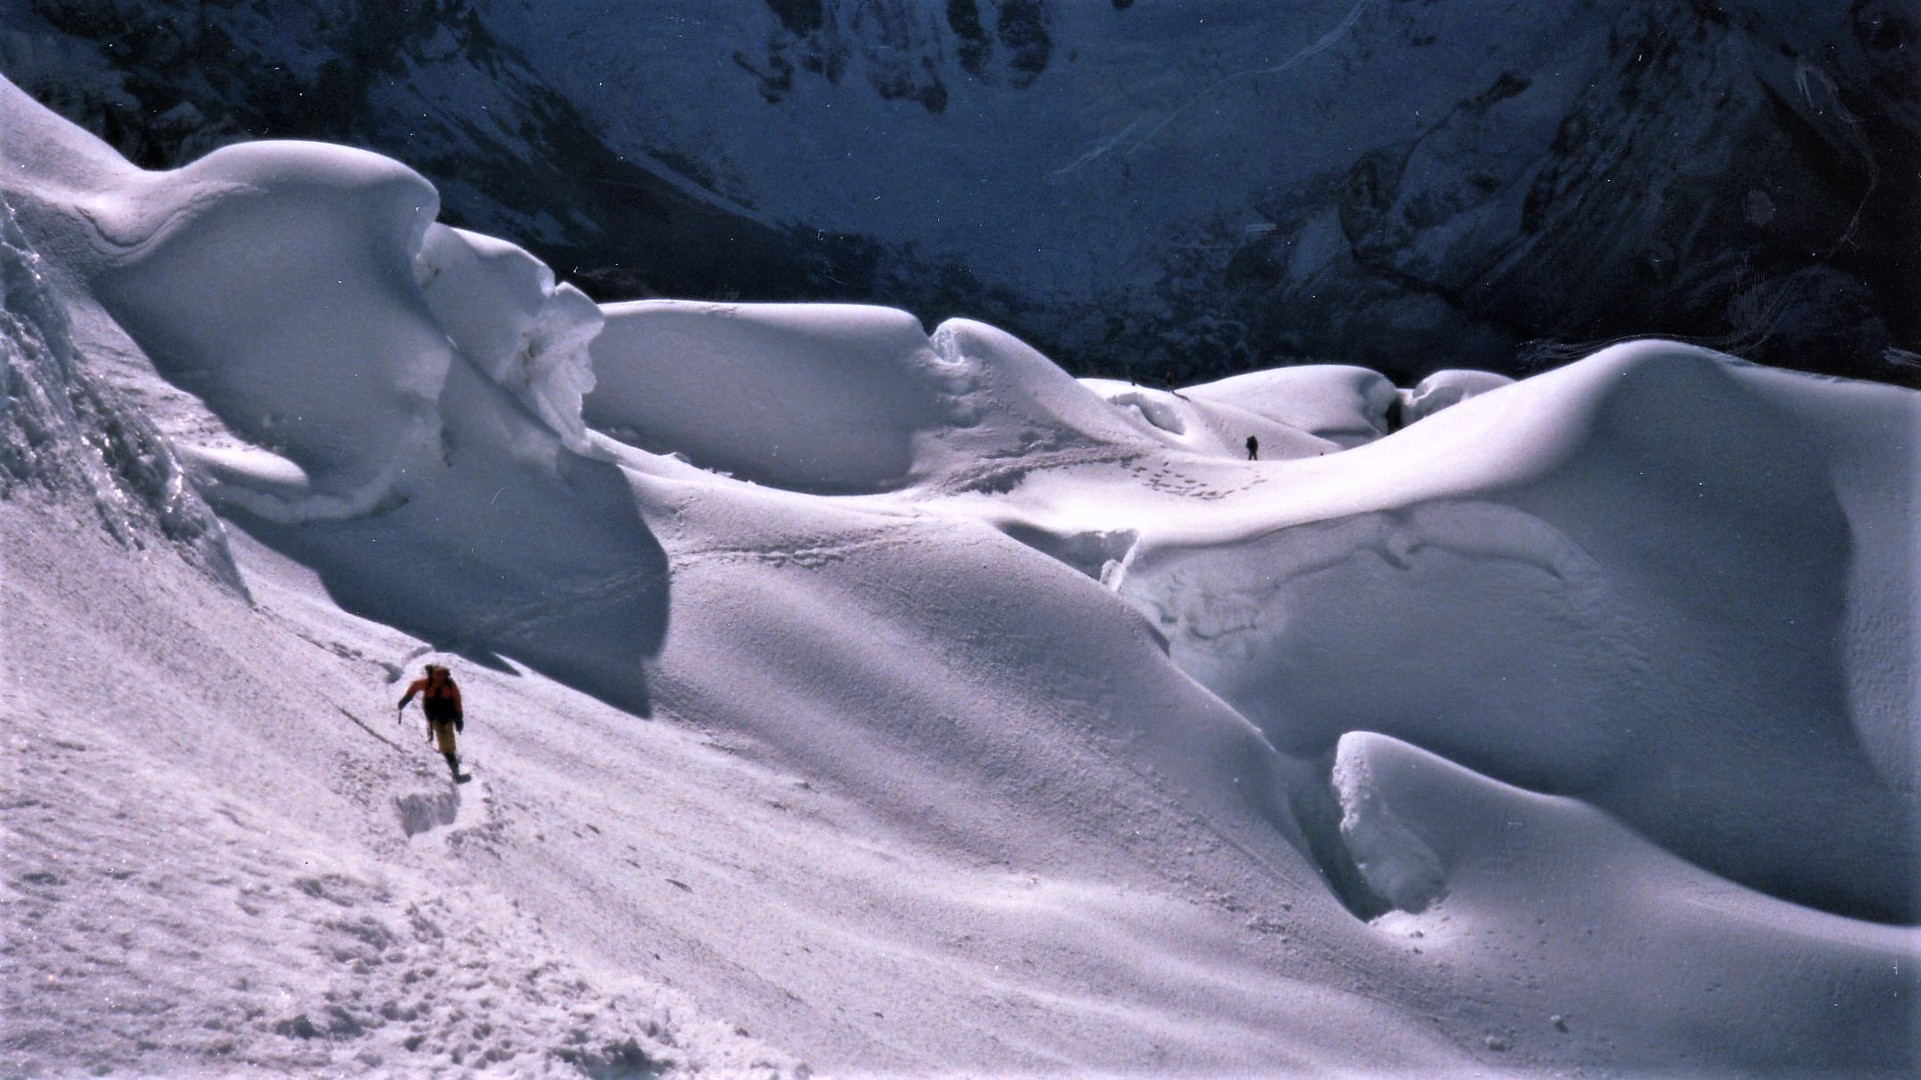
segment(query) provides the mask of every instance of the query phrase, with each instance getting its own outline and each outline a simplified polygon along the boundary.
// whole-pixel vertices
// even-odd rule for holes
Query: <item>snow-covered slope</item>
[[[437,189],[402,163],[322,143],[246,143],[170,172],[145,172],[0,82],[0,198],[5,198],[4,639],[4,1050],[8,1072],[627,1075],[854,1074],[1910,1073],[1916,1066],[1915,490],[1921,398],[1896,388],[1791,375],[1668,342],[1618,347],[1521,383],[1456,371],[1408,392],[1353,366],[1310,366],[1176,390],[1072,378],[1016,337],[965,318],[932,329],[890,308],[654,302],[595,307],[513,244],[435,223]],[[468,784],[453,784],[393,702],[425,661],[451,663],[466,695]]]
[[[351,0],[35,0],[0,20],[0,71],[147,165],[182,164],[237,136],[326,138],[392,153],[435,180],[458,224],[517,239],[602,294],[888,301],[933,321],[964,314],[1013,328],[1076,371],[1214,377],[1301,358],[1369,365],[1408,381],[1445,366],[1528,372],[1627,334],[1689,335],[1779,365],[1912,383],[1920,344],[1916,145],[1921,145],[1920,21],[1896,0],[1716,0],[1510,0],[1419,4],[1378,0],[1119,2],[1044,0],[653,0],[647,4],[441,0],[398,5]]]

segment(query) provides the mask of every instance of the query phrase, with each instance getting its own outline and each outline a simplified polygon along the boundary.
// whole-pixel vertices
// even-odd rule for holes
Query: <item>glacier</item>
[[[1921,394],[1763,367],[1669,340],[1628,342],[1521,380],[1449,366],[1412,389],[1356,365],[1302,365],[1185,386],[1073,377],[1016,334],[965,316],[932,327],[892,307],[651,300],[596,305],[516,242],[441,224],[436,186],[397,159],[319,142],[241,142],[174,170],[141,170],[9,83],[0,83],[0,338],[9,367],[0,512],[7,773],[0,1055],[12,1073],[646,1075],[1910,1074],[1917,1066],[1917,523]],[[468,700],[470,785],[449,785],[414,728],[384,714],[424,662],[451,664]]]

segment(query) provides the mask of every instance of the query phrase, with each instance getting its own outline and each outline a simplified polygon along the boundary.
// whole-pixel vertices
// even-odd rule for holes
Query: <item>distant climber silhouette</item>
[[[416,694],[420,694],[427,721],[428,740],[437,744],[457,782],[461,779],[455,733],[464,730],[464,719],[459,689],[447,668],[437,664],[427,664],[424,678],[411,682],[397,709],[402,712]]]
[[[1258,455],[1259,444],[1257,436],[1249,435],[1245,443],[1248,460],[1258,460]]]

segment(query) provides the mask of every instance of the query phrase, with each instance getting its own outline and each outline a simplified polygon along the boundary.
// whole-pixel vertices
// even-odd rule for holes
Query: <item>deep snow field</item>
[[[1667,341],[1627,342],[1526,381],[1455,371],[1402,390],[1360,367],[1295,366],[1178,390],[1075,378],[993,326],[871,307],[590,301],[512,244],[436,224],[436,191],[400,162],[318,143],[237,144],[171,173],[145,173],[0,81],[0,345],[7,363],[0,525],[6,783],[0,794],[0,1075],[652,1075],[1910,1075],[1920,1066],[1916,711],[1921,394],[1776,371]],[[453,784],[399,693],[430,659],[451,665],[467,699],[466,784]]]

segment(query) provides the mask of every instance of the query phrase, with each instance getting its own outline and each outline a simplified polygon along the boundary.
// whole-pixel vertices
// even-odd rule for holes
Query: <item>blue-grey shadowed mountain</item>
[[[1913,14],[1894,0],[1486,3],[1349,0],[1151,4],[1008,0],[675,0],[644,5],[477,0],[293,3],[282,0],[27,0],[0,17],[0,65],[8,77],[147,167],[175,166],[237,139],[298,136],[357,144],[402,159],[436,182],[449,220],[522,243],[597,298],[849,299],[902,305],[931,323],[959,313],[1007,326],[1077,372],[1194,380],[1297,360],[1361,363],[1407,381],[1438,368],[1472,366],[1519,374],[1553,365],[1601,342],[1648,333],[1684,337],[1769,364],[1911,384],[1920,379],[1921,91]]]

